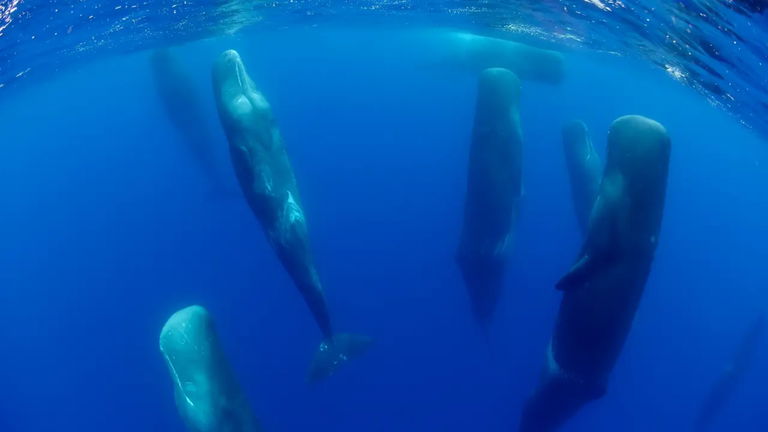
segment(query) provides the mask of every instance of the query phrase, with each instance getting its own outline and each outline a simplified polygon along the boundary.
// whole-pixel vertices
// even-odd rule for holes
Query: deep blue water
[[[729,362],[746,327],[768,306],[766,260],[768,256],[768,148],[759,135],[658,69],[638,61],[582,51],[567,52],[567,78],[561,86],[524,82],[521,110],[525,143],[524,198],[503,299],[487,340],[475,324],[454,256],[461,225],[468,149],[477,79],[471,72],[423,65],[386,48],[390,31],[326,27],[246,31],[186,45],[176,51],[195,80],[230,188],[237,192],[210,90],[210,64],[223,49],[236,48],[274,109],[299,182],[319,271],[338,328],[372,335],[376,342],[371,351],[316,387],[306,385],[306,370],[320,336],[297,292],[275,258],[251,212],[237,193],[214,193],[160,105],[151,77],[147,50],[79,64],[18,89],[0,101],[1,154],[0,161],[0,239],[0,329],[0,381],[0,431],[182,431],[171,384],[156,338],[171,313],[190,304],[202,304],[213,314],[227,354],[266,431],[514,431],[523,402],[536,385],[560,296],[553,286],[571,264],[580,243],[561,146],[560,124],[575,117],[585,119],[602,153],[610,121],[626,113],[644,114],[666,125],[673,147],[665,214],[659,249],[634,326],[604,398],[589,405],[564,427],[563,431],[688,431],[709,388]],[[768,425],[765,409],[768,351],[760,346],[753,365],[713,424],[712,431],[765,431]]]

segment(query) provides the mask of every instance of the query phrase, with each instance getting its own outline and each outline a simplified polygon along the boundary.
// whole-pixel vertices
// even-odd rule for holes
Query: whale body
[[[556,285],[563,293],[553,335],[548,350],[541,383],[525,405],[520,426],[520,432],[546,432],[556,430],[585,404],[604,395],[609,375],[617,360],[628,335],[650,271],[658,242],[665,200],[670,150],[670,140],[664,127],[655,121],[639,116],[625,116],[616,120],[611,127],[608,138],[606,165],[584,243],[573,267]]]
[[[268,101],[258,89],[247,73],[239,54],[231,49],[221,54],[213,69],[213,89],[221,123],[229,142],[231,160],[245,199],[261,225],[271,246],[308,306],[323,336],[323,340],[316,352],[314,361],[310,369],[309,378],[313,381],[329,376],[342,364],[366,351],[371,339],[365,336],[334,332],[323,289],[311,253],[306,219],[293,170]]]

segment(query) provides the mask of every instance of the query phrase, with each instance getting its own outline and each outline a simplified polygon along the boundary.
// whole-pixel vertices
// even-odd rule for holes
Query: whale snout
[[[494,103],[503,106],[509,106],[517,103],[520,97],[521,85],[520,79],[514,73],[507,69],[498,67],[493,67],[483,70],[479,77],[478,90],[478,98],[485,103]]]
[[[567,123],[562,127],[562,131],[563,139],[566,144],[574,144],[579,142],[583,142],[588,135],[588,129],[586,125],[583,121],[579,120],[574,120]]]
[[[244,78],[245,72],[245,68],[241,57],[237,51],[231,49],[222,53],[219,60],[223,74],[228,74],[237,79],[239,84],[243,86],[245,82]]]
[[[168,319],[163,328],[160,334],[166,336],[176,331],[179,331],[191,327],[195,327],[207,324],[210,320],[210,316],[206,309],[200,306],[193,305],[176,312]]]
[[[190,306],[175,313],[163,326],[160,336],[160,349],[171,364],[201,355],[206,346],[212,330],[212,321],[207,311],[202,306]]]
[[[220,55],[213,68],[213,83],[215,98],[220,117],[233,131],[244,128],[249,130],[271,124],[271,109],[267,100],[259,91],[249,76],[240,55],[235,50],[227,50]]]
[[[227,98],[231,98],[236,94],[242,94],[247,90],[248,84],[248,78],[241,57],[237,51],[231,49],[222,53],[219,57],[214,66],[213,73],[213,79],[214,89],[221,95]]]
[[[223,74],[228,73],[237,73],[238,69],[243,67],[242,59],[238,52],[232,49],[230,49],[223,52],[219,57],[216,64],[218,71]]]
[[[659,123],[649,118],[637,115],[628,115],[619,118],[614,121],[609,131],[609,138],[614,144],[622,147],[624,151],[636,149],[647,148],[654,150],[663,150],[669,146],[669,138],[666,129]]]
[[[645,173],[650,168],[667,165],[670,149],[670,140],[666,130],[660,123],[645,117],[636,115],[628,115],[615,120],[609,131],[608,140],[608,163],[620,167],[625,172],[637,170]]]
[[[222,60],[235,61],[240,61],[240,57],[239,53],[235,50],[234,49],[230,49],[225,51],[221,54],[221,58]]]

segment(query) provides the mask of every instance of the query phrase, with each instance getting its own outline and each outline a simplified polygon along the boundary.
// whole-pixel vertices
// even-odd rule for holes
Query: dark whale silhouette
[[[553,335],[547,353],[547,360],[541,383],[525,405],[520,424],[520,432],[541,432],[554,431],[588,402],[601,397],[605,392],[608,377],[620,353],[629,332],[649,274],[658,241],[665,199],[670,149],[670,141],[666,131],[659,123],[640,116],[625,116],[616,120],[611,127],[608,139],[606,166],[583,246],[574,266],[556,285],[563,293]]]
[[[168,47],[154,51],[151,55],[152,74],[158,96],[171,124],[181,137],[193,159],[205,176],[210,184],[212,193],[221,196],[234,196],[237,188],[226,181],[232,174],[225,169],[222,158],[217,151],[219,142],[221,138],[211,130],[207,116],[203,109],[201,98],[192,79],[186,71],[184,66]]]
[[[562,82],[566,74],[565,62],[562,54],[558,52],[534,47],[523,43],[465,32],[436,28],[425,29],[410,33],[418,37],[410,37],[409,42],[422,51],[424,59],[433,59],[436,63],[470,70],[479,73],[488,68],[501,68],[509,70],[522,80],[536,81],[556,85]]]
[[[703,432],[709,429],[714,419],[722,409],[754,362],[755,356],[765,332],[765,314],[761,313],[752,323],[743,336],[732,360],[715,382],[703,403],[696,419],[695,428],[696,432]]]
[[[565,158],[569,176],[573,203],[577,218],[582,234],[586,234],[588,227],[590,215],[599,189],[602,173],[602,164],[598,155],[594,148],[586,125],[580,121],[573,121],[564,125],[562,133]]]
[[[501,293],[508,254],[512,241],[514,225],[517,218],[519,202],[521,196],[522,138],[518,108],[520,93],[520,82],[516,75],[506,69],[493,68],[484,70],[479,79],[477,102],[470,150],[463,227],[456,258],[466,284],[475,318],[482,324],[487,324],[491,318]]]

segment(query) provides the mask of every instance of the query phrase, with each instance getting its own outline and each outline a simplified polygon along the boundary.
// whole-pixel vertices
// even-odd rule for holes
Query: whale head
[[[212,74],[214,94],[221,119],[224,123],[236,128],[249,127],[264,125],[271,125],[271,109],[267,100],[257,89],[247,72],[240,56],[235,50],[227,50],[221,54],[214,65]]]
[[[199,306],[191,306],[175,313],[165,324],[160,334],[160,349],[166,361],[174,385],[178,409],[191,430],[200,431],[214,430],[217,407],[217,395],[213,388],[210,375],[213,365],[212,344],[216,342],[211,320],[207,311]]]
[[[670,140],[666,130],[660,123],[642,116],[634,115],[627,115],[619,118],[613,122],[609,131],[606,161],[606,170],[621,172],[623,178],[631,188],[641,188],[646,189],[652,185],[666,183],[667,170],[670,154]]]
[[[585,122],[578,120],[574,120],[565,124],[562,128],[562,133],[564,146],[566,146],[566,150],[571,151],[581,151],[584,144],[589,142],[589,132]]]
[[[211,317],[205,309],[199,306],[190,306],[175,313],[168,319],[161,332],[159,341],[160,349],[166,361],[174,386],[177,407],[182,418],[191,432],[239,432],[255,430],[255,422],[232,374],[220,346]]]
[[[478,85],[477,108],[486,116],[495,114],[504,116],[509,114],[510,110],[516,111],[519,103],[521,92],[521,83],[519,78],[512,72],[507,69],[496,67],[483,70],[478,80]]]

